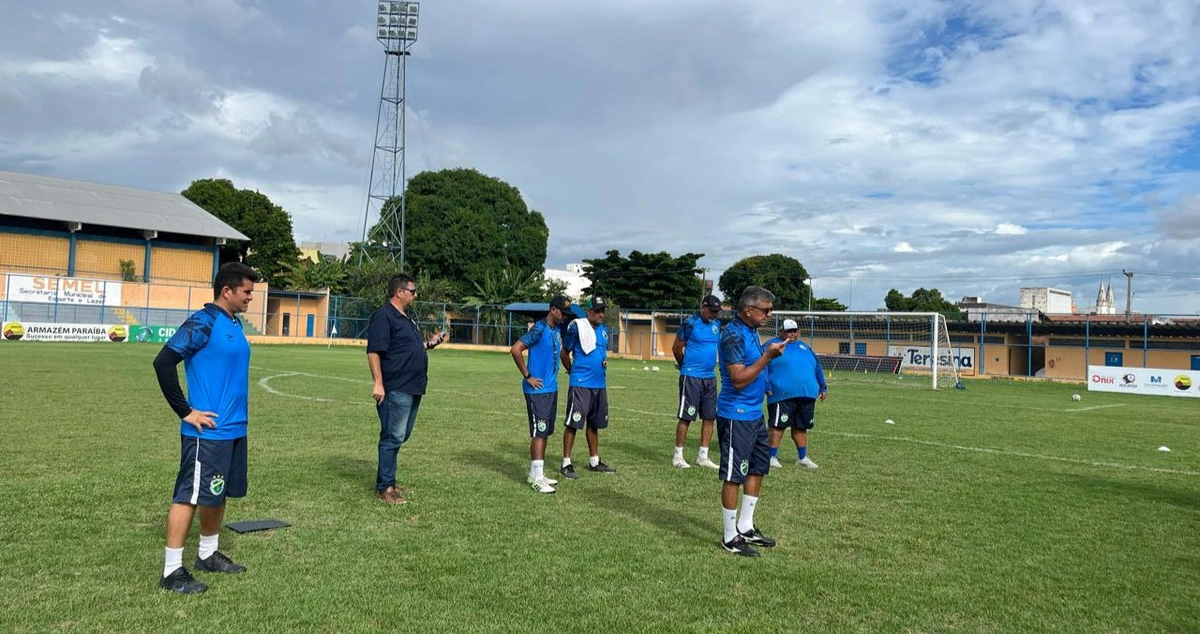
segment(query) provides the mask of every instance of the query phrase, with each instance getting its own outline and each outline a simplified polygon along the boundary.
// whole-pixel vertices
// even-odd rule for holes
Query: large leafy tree
[[[688,253],[675,257],[666,252],[645,253],[635,250],[630,252],[628,257],[623,257],[618,250],[609,250],[603,258],[584,260],[584,274],[591,282],[591,286],[584,289],[585,293],[607,296],[620,305],[633,308],[690,308],[698,303],[703,293],[703,283],[698,276],[701,270],[696,263],[704,254]]]
[[[272,286],[286,285],[283,273],[287,264],[296,261],[300,254],[295,244],[290,214],[257,190],[237,189],[229,179],[201,179],[192,182],[190,186],[182,192],[183,196],[247,236],[249,241],[231,241],[224,246],[221,253],[221,262],[242,261],[254,268]]]
[[[951,320],[961,319],[961,311],[952,303],[944,299],[940,290],[934,289],[917,288],[910,296],[906,296],[896,289],[890,289],[885,298],[885,305],[889,311],[900,312],[939,312]]]
[[[783,310],[804,310],[808,309],[811,290],[805,282],[809,277],[808,273],[801,263],[794,258],[780,254],[752,256],[739,260],[723,273],[719,279],[718,286],[728,302],[736,302],[746,287],[759,286],[772,292],[776,298],[774,304],[776,308]],[[818,310],[817,305],[814,301],[813,309]]]
[[[344,283],[347,277],[346,262],[330,255],[320,254],[317,261],[305,258],[281,262],[283,268],[280,277],[287,287],[294,289],[303,290],[329,289],[333,294],[341,294],[344,290]]]
[[[473,281],[482,281],[487,273],[511,268],[521,271],[542,271],[545,262],[549,232],[542,214],[528,209],[517,188],[501,180],[470,169],[449,169],[436,172],[422,172],[409,181],[406,200],[404,268],[454,283],[462,294],[474,291]],[[370,241],[377,245],[385,241],[387,224],[399,227],[399,199],[392,199],[384,206],[380,221],[369,232]]]

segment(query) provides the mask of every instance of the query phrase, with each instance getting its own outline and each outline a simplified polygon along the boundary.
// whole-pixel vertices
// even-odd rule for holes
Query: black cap
[[[570,309],[571,302],[569,298],[563,295],[560,295],[553,298],[549,304],[550,308],[557,308],[565,312]]]
[[[702,307],[706,307],[715,312],[719,312],[721,309],[721,301],[713,295],[707,295],[702,301]]]
[[[600,296],[593,296],[583,301],[582,305],[585,310],[590,310],[602,311],[607,308],[607,303],[604,297]]]

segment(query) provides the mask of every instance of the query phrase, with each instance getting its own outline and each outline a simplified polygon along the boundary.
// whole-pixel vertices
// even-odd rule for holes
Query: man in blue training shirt
[[[559,326],[570,313],[570,299],[561,295],[552,299],[546,317],[533,325],[510,349],[510,353],[523,378],[522,387],[526,403],[529,424],[531,465],[527,482],[535,492],[542,494],[553,494],[558,481],[544,476],[544,459],[546,439],[553,434],[557,408],[558,383],[557,378],[562,342]],[[527,366],[524,354],[527,351],[529,358]]]
[[[702,421],[697,461],[697,465],[717,469],[718,465],[710,460],[708,453],[716,416],[717,392],[715,368],[717,360],[720,335],[720,324],[717,319],[721,306],[720,300],[710,294],[702,300],[699,312],[685,319],[678,329],[672,351],[680,370],[678,419],[672,464],[679,468],[690,468],[683,455],[686,437],[690,423],[699,417]]]
[[[767,364],[782,353],[784,343],[775,343],[764,348],[756,331],[766,324],[773,309],[774,294],[763,288],[751,285],[741,294],[737,316],[722,329],[719,351],[719,366],[723,386],[718,397],[717,430],[721,457],[719,477],[723,482],[721,494],[723,529],[722,546],[729,552],[742,556],[759,556],[753,546],[772,547],[776,542],[761,532],[754,524],[754,514],[761,488],[762,479],[769,471],[769,445],[763,419],[763,401],[768,387]],[[744,488],[740,517],[738,511],[738,495],[740,487]]]
[[[818,465],[807,456],[807,431],[814,426],[815,400],[825,400],[828,392],[823,371],[815,352],[806,344],[798,340],[798,323],[788,318],[783,324],[783,338],[773,338],[768,344],[781,342],[785,344],[783,354],[769,363],[768,421],[771,462],[771,467],[783,467],[776,457],[784,429],[790,428],[798,453],[798,464],[810,469],[816,469]]]
[[[207,585],[194,579],[183,565],[183,548],[198,505],[201,525],[196,569],[207,572],[240,573],[246,570],[216,549],[227,497],[244,497],[247,491],[247,432],[250,348],[237,315],[248,311],[258,276],[248,265],[235,262],[220,266],[213,283],[214,301],[188,318],[157,355],[153,365],[164,397],[180,419],[181,460],[167,521],[165,560],[160,588],[184,594],[205,592]],[[183,361],[189,395],[184,398],[176,368]]]
[[[604,297],[596,296],[584,301],[583,306],[586,310],[586,318],[573,320],[567,328],[561,353],[561,360],[570,377],[563,443],[563,462],[559,472],[567,479],[578,479],[570,457],[577,429],[586,428],[585,434],[590,457],[587,470],[602,473],[615,473],[614,469],[600,461],[598,450],[598,430],[607,428],[609,416],[606,383],[608,332],[603,322],[606,309]]]

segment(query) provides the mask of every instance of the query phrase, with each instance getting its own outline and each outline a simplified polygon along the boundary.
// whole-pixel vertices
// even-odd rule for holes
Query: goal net
[[[913,381],[916,386],[927,383],[934,389],[961,388],[960,367],[966,357],[966,350],[952,347],[944,316],[936,313],[775,311],[770,322],[760,332],[782,333],[785,321],[790,319],[797,323],[799,339],[805,341],[816,353],[824,371],[834,379]]]

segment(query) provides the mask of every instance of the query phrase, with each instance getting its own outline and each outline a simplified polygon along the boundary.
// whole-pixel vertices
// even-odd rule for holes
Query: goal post
[[[781,335],[785,319],[797,322],[799,339],[804,341],[816,352],[824,370],[836,376],[864,375],[878,379],[891,375],[900,379],[911,378],[922,380],[927,378],[932,389],[962,387],[958,370],[964,352],[952,346],[944,316],[938,313],[802,311],[775,311],[770,322],[762,330],[766,334]]]

